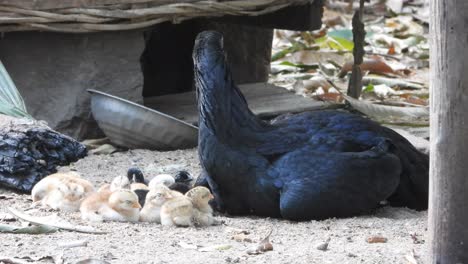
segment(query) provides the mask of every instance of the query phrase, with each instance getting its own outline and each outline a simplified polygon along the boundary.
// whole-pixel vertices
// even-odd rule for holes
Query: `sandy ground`
[[[331,219],[323,221],[297,222],[276,219],[249,217],[235,217],[217,216],[224,224],[205,228],[166,228],[156,224],[138,223],[87,223],[81,220],[78,213],[65,214],[58,211],[58,215],[74,223],[91,225],[109,233],[99,235],[62,231],[50,234],[34,235],[22,235],[0,234],[0,259],[5,256],[21,258],[29,263],[75,263],[81,260],[92,258],[112,263],[315,263],[415,263],[408,260],[409,256],[414,255],[418,263],[422,263],[426,254],[427,228],[427,211],[419,212],[403,208],[386,207],[378,210],[373,215],[344,219]],[[200,171],[196,149],[181,151],[162,152],[143,150],[133,150],[107,155],[92,155],[59,170],[66,171],[73,168],[97,185],[110,181],[114,176],[125,173],[129,166],[138,166],[149,176],[164,172],[170,173],[184,168],[196,176]],[[19,195],[0,188],[0,224],[21,224],[9,219],[6,207],[10,206],[24,210],[30,207],[31,201],[29,195]],[[272,228],[271,240],[274,250],[258,255],[248,255],[247,250],[255,246]],[[88,241],[87,246],[63,249],[62,244],[79,240]],[[381,235],[388,240],[384,243],[368,243],[367,238]],[[36,215],[49,215],[53,211],[33,209],[26,212]],[[329,238],[330,242],[326,251],[317,249],[318,245],[324,242]],[[236,241],[233,237],[239,238],[241,232],[247,233],[245,241]]]

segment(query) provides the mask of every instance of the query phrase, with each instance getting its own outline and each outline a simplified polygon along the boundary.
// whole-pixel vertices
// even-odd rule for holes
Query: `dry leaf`
[[[260,254],[264,253],[264,252],[273,250],[273,246],[270,241],[270,237],[273,231],[273,229],[271,229],[267,236],[259,242],[259,244],[254,248],[247,250],[247,254],[253,255]]]
[[[316,248],[317,249],[322,251],[326,251],[328,248],[329,243],[331,239],[329,236],[326,241],[317,245]]]
[[[367,76],[363,78],[363,83],[364,85],[373,84],[373,85],[380,84],[385,84],[391,87],[397,86],[401,88],[414,89],[423,89],[425,88],[423,84],[411,81],[407,81],[402,79],[398,79],[388,78],[376,76]]]
[[[389,95],[394,95],[396,94],[395,90],[394,90],[390,87],[384,84],[380,84],[378,85],[374,85],[373,90],[374,94],[379,97],[384,98],[385,98]]]
[[[253,240],[246,235],[242,233],[238,234],[235,234],[230,238],[238,242],[249,242],[251,243],[252,241]]]
[[[386,6],[395,13],[401,13],[403,8],[403,0],[387,0],[386,2]]]
[[[178,242],[178,245],[183,248],[186,249],[195,249],[199,248],[195,245],[189,244],[182,241]]]
[[[408,264],[417,264],[419,263],[416,258],[414,251],[413,249],[411,252],[406,255],[405,254],[405,258]]]
[[[90,154],[97,155],[103,155],[115,153],[118,149],[112,145],[110,144],[104,144],[96,148],[89,151]]]
[[[412,239],[414,244],[423,244],[426,242],[423,240],[418,238],[416,233],[411,233],[410,236]]]
[[[385,243],[387,242],[387,238],[386,238],[382,236],[371,236],[366,239],[366,242],[371,243]]]
[[[396,53],[394,44],[392,43],[389,48],[387,54],[390,55],[395,55]]]
[[[101,138],[97,139],[88,139],[81,142],[83,144],[87,147],[88,150],[95,149],[105,144],[109,144],[110,142],[111,141],[107,138]]]
[[[315,76],[308,80],[298,80],[294,83],[293,88],[297,94],[308,95],[308,94],[321,93],[326,93],[329,89],[333,87],[328,80],[327,80],[321,76]]]
[[[339,93],[325,93],[321,94],[318,94],[313,96],[313,98],[321,101],[337,103],[342,103],[344,99],[342,95]]]
[[[370,117],[378,119],[386,119],[390,117],[409,118],[429,118],[429,107],[399,107],[382,105],[378,105],[363,101],[358,100],[348,96],[344,95],[344,98],[350,103],[352,107]]]
[[[395,71],[383,60],[379,58],[374,56],[374,57],[367,59],[366,58],[360,66],[362,72],[366,72],[367,71],[371,73],[380,74],[391,74],[400,75],[399,73]],[[338,77],[342,78],[347,75],[346,74],[352,70],[353,62],[346,62],[343,66],[339,74],[338,73]]]
[[[230,233],[237,234],[243,234],[248,235],[251,233],[247,230],[237,228],[229,227],[229,226],[225,228],[225,231]]]
[[[404,101],[411,104],[423,106],[427,106],[428,105],[428,101],[424,99],[422,99],[416,96],[409,94],[401,94],[400,97],[405,99],[404,100]]]
[[[226,250],[230,249],[232,246],[227,244],[223,244],[221,245],[216,245],[204,247],[198,249],[198,251],[203,252],[208,252]]]
[[[307,50],[301,50],[303,51],[298,51],[290,54],[282,59],[282,61],[287,61],[296,64],[311,65],[315,65],[318,63],[323,62],[321,63],[332,61],[335,65],[340,65],[344,64],[349,57],[340,53],[336,52]]]

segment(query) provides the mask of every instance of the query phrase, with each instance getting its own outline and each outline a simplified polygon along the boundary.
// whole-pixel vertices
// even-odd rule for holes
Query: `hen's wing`
[[[323,219],[331,217],[344,217],[367,213],[373,208],[377,207],[380,202],[388,198],[398,186],[401,172],[401,164],[399,158],[387,151],[391,146],[389,142],[383,141],[379,145],[369,150],[361,152],[319,152],[306,148],[300,149],[286,155],[278,161],[269,173],[275,180],[276,187],[280,188],[280,205],[281,215],[285,218],[294,220],[317,219]]]
[[[428,197],[428,172],[429,160],[428,156],[420,152],[408,141],[396,132],[373,121],[356,115],[337,111],[323,111],[321,112],[311,112],[280,118],[272,122],[276,129],[265,133],[265,137],[258,141],[257,152],[266,157],[271,161],[275,161],[288,154],[306,146],[311,150],[324,153],[335,152],[360,152],[368,150],[378,145],[383,140],[390,142],[391,146],[388,151],[399,158],[402,169],[400,176],[400,184],[388,201],[395,206],[407,206],[413,209],[426,209]]]
[[[256,151],[262,155],[277,155],[287,153],[303,147],[307,145],[311,148],[323,151],[351,152],[362,151],[371,148],[380,142],[381,138],[380,134],[381,126],[372,121],[356,115],[338,111],[322,111],[318,112],[308,112],[279,118],[271,122],[272,126],[269,131],[264,132],[258,136]]]

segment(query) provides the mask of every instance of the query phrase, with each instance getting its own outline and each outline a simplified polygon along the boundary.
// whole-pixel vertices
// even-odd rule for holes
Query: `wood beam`
[[[457,0],[432,0],[431,5],[431,18],[430,25],[431,47],[430,59],[431,67],[431,87],[430,91],[431,111],[431,137],[430,176],[429,223],[430,254],[428,263],[468,263],[468,135],[468,35],[467,31],[468,23],[466,16],[468,12],[468,2]]]

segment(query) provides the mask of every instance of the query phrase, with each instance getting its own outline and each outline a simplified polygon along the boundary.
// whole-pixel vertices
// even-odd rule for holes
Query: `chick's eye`
[[[127,204],[132,204],[132,201],[128,200],[124,202]]]

